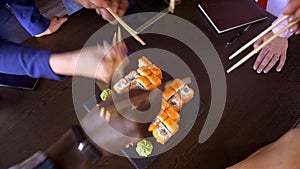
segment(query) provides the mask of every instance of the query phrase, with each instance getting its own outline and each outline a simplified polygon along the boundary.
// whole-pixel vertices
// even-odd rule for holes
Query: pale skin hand
[[[48,28],[43,32],[37,35],[34,36],[37,37],[41,37],[43,36],[52,34],[59,30],[59,29],[62,25],[63,24],[68,20],[68,17],[67,16],[59,17],[56,16],[52,16],[50,19],[50,24]]]
[[[281,71],[285,63],[286,59],[286,54],[288,46],[288,39],[278,37],[275,39],[261,50],[253,66],[253,69],[257,71],[257,73],[261,73],[262,72],[267,73],[272,69],[270,68],[274,67],[277,62],[279,62],[279,64],[276,69],[277,73]],[[263,37],[257,41],[255,42],[254,47],[255,49],[257,47],[273,35],[275,35],[271,32],[270,32]],[[279,58],[277,57],[275,56],[279,56]]]
[[[61,53],[55,53],[51,55],[49,60],[49,64],[54,73],[61,75],[74,76],[81,76],[96,79],[108,83],[111,79],[115,70],[120,63],[125,59],[124,50],[126,51],[126,49],[123,49],[117,45],[112,48],[106,43],[104,43],[104,46],[97,46],[89,47],[79,50],[69,52]]]
[[[235,165],[228,168],[226,169],[299,169],[300,163],[299,157],[300,155],[300,128],[297,128],[290,131],[285,134],[278,140],[262,148],[244,160]]]
[[[289,20],[290,22],[295,20],[296,19],[300,19],[300,1],[298,0],[289,0],[289,3],[288,4],[282,12],[282,13],[286,15],[290,15],[292,17]],[[291,29],[290,31],[293,32],[297,33],[295,34],[300,34],[300,25],[298,24],[292,28]]]
[[[96,12],[104,18],[102,19],[104,19],[112,23],[115,23],[113,22],[115,19],[113,17],[105,8],[110,7],[117,15],[121,17],[124,16],[125,13],[128,7],[128,0],[76,0],[77,3],[89,9],[96,9]]]

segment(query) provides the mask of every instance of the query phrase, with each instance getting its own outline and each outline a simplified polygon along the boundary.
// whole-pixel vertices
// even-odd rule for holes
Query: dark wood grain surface
[[[300,51],[299,47],[300,41],[296,36],[289,39],[288,58],[285,66],[280,74],[273,70],[267,74],[257,74],[252,70],[253,58],[232,73],[226,76],[227,86],[227,97],[225,109],[220,123],[213,135],[205,143],[199,144],[198,139],[210,106],[211,96],[211,85],[206,71],[201,61],[194,60],[194,56],[181,48],[174,51],[184,59],[190,66],[197,78],[202,101],[207,105],[207,110],[196,122],[188,136],[179,144],[169,151],[159,156],[149,168],[154,169],[160,168],[167,169],[179,168],[212,169],[225,168],[245,158],[259,148],[275,140],[288,130],[297,120],[300,116],[300,75],[299,59]],[[5,168],[24,159],[39,150],[44,150],[55,142],[72,124],[77,122],[72,99],[72,79],[68,77],[66,81],[58,82],[44,79],[40,80],[35,91],[30,91],[5,88],[0,88],[0,168]],[[91,35],[106,23],[91,10],[82,10],[72,16],[59,32],[51,36],[39,39],[31,39],[25,42],[26,45],[58,51],[65,51],[80,48]],[[218,36],[197,8],[197,1],[193,0],[184,2],[176,8],[176,15],[184,18],[193,23],[203,31],[211,41],[217,50],[225,70],[236,61],[228,61],[227,57],[244,43],[252,38],[271,23],[274,18],[271,17],[267,20],[254,25],[233,45],[225,48],[225,42],[236,34],[238,29]],[[129,169],[134,168],[125,157],[112,156],[103,160],[93,168],[117,169],[116,168]],[[152,47],[159,46],[166,49],[170,48],[170,39],[159,36],[143,35],[144,40]],[[134,40],[128,38],[127,43],[130,50],[134,51],[140,48],[134,45]],[[172,41],[171,43],[175,45],[180,42]],[[88,98],[82,98],[83,101]]]

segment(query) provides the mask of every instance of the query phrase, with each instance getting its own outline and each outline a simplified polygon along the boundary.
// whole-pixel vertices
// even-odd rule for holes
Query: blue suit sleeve
[[[69,15],[71,15],[76,12],[83,8],[84,7],[78,4],[73,0],[62,0],[63,3],[65,7],[68,12]]]
[[[43,50],[27,47],[14,43],[5,40],[0,38],[0,72],[2,73],[18,75],[27,75],[34,78],[44,78],[56,80],[61,80],[65,79],[65,76],[61,76],[54,73],[51,68],[49,64],[49,58],[52,52],[51,51]]]
[[[33,36],[39,34],[43,32],[47,29],[50,24],[50,20],[45,17],[41,15],[38,9],[35,5],[33,0],[11,0],[8,2],[12,11],[14,15],[22,26]]]

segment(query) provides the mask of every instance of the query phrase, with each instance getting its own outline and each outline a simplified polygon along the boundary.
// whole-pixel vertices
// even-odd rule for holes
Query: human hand
[[[43,36],[52,34],[59,30],[59,29],[68,19],[68,15],[67,15],[60,17],[56,16],[52,16],[50,19],[50,24],[47,29],[43,32],[37,35],[34,36],[37,37],[41,37]]]
[[[279,139],[272,143],[260,149],[254,153],[246,159],[226,169],[295,169],[299,168],[300,163],[299,162],[298,158],[300,154],[300,143],[299,145],[300,137],[300,129],[298,128],[297,128],[290,131],[285,134]]]
[[[127,55],[127,49],[125,44],[123,41],[118,43],[113,46],[108,45],[108,43],[104,42],[103,46],[98,45],[90,47],[86,47],[80,50],[73,51],[61,53],[54,53],[50,55],[49,61],[49,65],[53,72],[60,75],[73,76],[75,75],[100,80],[106,83],[110,82],[117,68],[123,61],[127,62],[126,53]]]
[[[260,72],[268,73],[273,66],[279,61],[279,64],[276,69],[277,72],[280,72],[284,65],[286,60],[286,56],[288,45],[288,39],[278,37],[272,41],[261,50],[253,66],[253,69],[257,71],[257,73],[262,73]],[[273,35],[274,35],[272,31],[263,37],[258,40],[254,43],[254,48],[256,48],[261,44],[268,39]]]
[[[285,15],[290,15],[291,17],[289,18],[289,22],[291,22],[297,19],[300,19],[300,1],[298,0],[289,0],[288,4],[287,5],[282,12]],[[291,28],[291,32],[295,32],[296,34],[300,34],[300,27],[299,22],[298,24]]]
[[[121,17],[124,16],[125,13],[128,7],[128,0],[76,0],[77,3],[89,9],[96,9],[96,11],[100,16],[101,14],[102,18],[112,23],[114,23],[113,21],[115,20],[111,14],[106,10],[107,7],[111,8],[117,15]]]
[[[105,6],[100,8],[96,8],[96,12],[100,15],[102,16],[102,18],[108,21],[113,24],[115,24],[115,20],[113,16],[104,8],[108,7],[111,8],[114,13],[115,13],[120,17],[124,16],[125,13],[128,7],[128,0],[110,0],[107,6]]]
[[[128,62],[128,58],[126,58],[127,54],[127,48],[124,42],[123,41],[113,46],[111,46],[107,43],[105,42],[104,41],[103,46],[97,45],[98,49],[96,49],[96,54],[92,54],[91,57],[93,58],[90,58],[96,62],[94,63],[98,63],[98,65],[96,71],[95,78],[98,80],[102,80],[102,81],[107,83],[111,81],[114,74],[117,70],[118,66],[123,62],[127,63]],[[104,57],[99,57],[99,56],[104,53]],[[97,55],[97,52],[101,52],[99,53]]]

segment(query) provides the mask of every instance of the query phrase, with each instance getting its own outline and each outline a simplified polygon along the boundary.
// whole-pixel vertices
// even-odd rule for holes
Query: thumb
[[[293,9],[291,4],[289,4],[282,10],[282,14],[287,15],[292,13]]]

